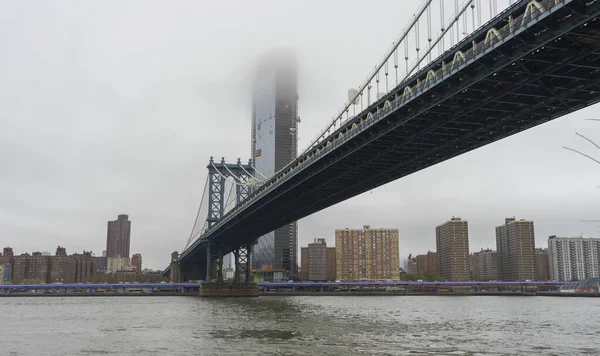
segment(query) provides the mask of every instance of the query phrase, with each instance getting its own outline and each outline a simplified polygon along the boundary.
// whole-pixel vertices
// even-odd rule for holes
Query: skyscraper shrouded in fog
[[[297,157],[297,127],[299,120],[297,113],[298,94],[297,87],[297,72],[295,58],[290,52],[269,52],[260,62],[256,69],[253,86],[251,141],[252,163],[256,171],[256,178],[260,180],[271,176]],[[297,277],[297,223],[295,222],[260,237],[253,248],[252,265],[256,280],[279,281]]]
[[[106,257],[109,258],[129,258],[130,248],[130,238],[131,222],[128,218],[128,215],[123,214],[119,215],[117,220],[111,221],[108,222]]]

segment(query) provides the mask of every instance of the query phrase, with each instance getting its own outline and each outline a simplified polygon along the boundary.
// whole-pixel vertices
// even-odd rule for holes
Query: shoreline
[[[312,296],[316,297],[321,296],[343,296],[347,297],[358,296],[437,296],[441,297],[456,296],[498,296],[533,297],[600,297],[600,293],[572,293],[550,292],[478,292],[456,293],[433,293],[411,292],[407,293],[403,292],[380,291],[326,292],[301,292],[297,291],[265,292],[260,291],[259,296],[264,297],[279,296]],[[29,297],[128,297],[150,297],[173,296],[194,297],[199,296],[199,291],[175,293],[171,292],[135,293],[54,293],[34,294],[28,293],[0,294],[0,298]]]

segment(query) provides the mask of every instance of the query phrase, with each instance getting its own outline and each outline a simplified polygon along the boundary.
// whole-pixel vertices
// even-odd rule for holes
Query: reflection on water
[[[100,354],[139,355],[301,355],[308,354],[331,355],[365,354],[394,355],[515,355],[600,354],[600,322],[596,316],[600,311],[600,299],[596,298],[404,296],[340,296],[336,297],[264,297],[248,299],[203,299],[192,297],[96,297],[0,298],[0,350],[2,355],[96,355]]]

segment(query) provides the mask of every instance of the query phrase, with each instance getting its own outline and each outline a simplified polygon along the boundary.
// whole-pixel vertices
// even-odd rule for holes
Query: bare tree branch
[[[579,154],[590,159],[599,164],[600,164],[600,161],[588,155],[574,149],[569,148],[567,147],[562,147],[565,149]]]
[[[600,149],[600,146],[590,139],[576,132],[576,136],[577,135],[586,140],[592,144],[597,148]]]

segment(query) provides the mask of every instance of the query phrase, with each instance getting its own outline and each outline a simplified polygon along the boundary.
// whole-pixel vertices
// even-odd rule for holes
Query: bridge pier
[[[233,251],[235,262],[235,268],[234,281],[231,283],[224,283],[223,278],[223,247],[218,248],[217,263],[218,277],[216,282],[212,282],[212,280],[208,279],[200,285],[199,296],[204,297],[258,297],[259,291],[255,283],[249,282],[250,270],[250,260],[251,245],[244,248],[238,248]],[[243,282],[241,273],[245,273],[245,279]],[[207,252],[207,256],[211,255]],[[210,263],[211,266],[215,265]]]
[[[181,283],[181,268],[178,259],[180,254],[176,251],[172,253],[172,257],[171,262],[169,279],[171,283]]]

